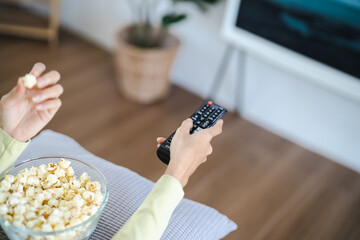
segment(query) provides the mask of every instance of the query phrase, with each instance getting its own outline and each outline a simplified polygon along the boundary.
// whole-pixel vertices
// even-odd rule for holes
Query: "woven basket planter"
[[[125,28],[118,33],[117,40],[117,47],[115,56],[115,60],[117,76],[117,82],[121,92],[123,93],[126,98],[141,103],[148,104],[165,98],[168,94],[170,86],[169,78],[169,74],[180,43],[178,39],[174,35],[168,34],[163,47],[161,48],[153,48],[149,49],[137,47],[128,43],[129,28]]]

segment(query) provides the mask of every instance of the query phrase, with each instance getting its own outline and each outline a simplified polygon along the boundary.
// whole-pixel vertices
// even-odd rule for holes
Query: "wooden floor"
[[[186,189],[186,197],[211,206],[233,219],[238,225],[238,230],[230,234],[226,239],[263,240],[271,240],[324,239],[329,240],[360,239],[360,176],[356,173],[304,149],[265,130],[231,113],[226,115],[223,134],[213,141],[214,153],[191,179]],[[62,83],[65,89],[62,108],[47,128],[63,133],[73,138],[94,154],[135,171],[156,182],[166,168],[155,156],[156,145],[155,140],[157,136],[168,136],[203,100],[177,87],[173,87],[167,101],[149,106],[142,106],[125,100],[118,92],[115,80],[112,55],[86,41],[62,31],[59,48],[50,48],[42,42],[0,36],[0,94],[2,95],[15,85],[18,77],[28,72],[33,63],[40,61],[46,63],[49,69],[57,69],[62,75]]]

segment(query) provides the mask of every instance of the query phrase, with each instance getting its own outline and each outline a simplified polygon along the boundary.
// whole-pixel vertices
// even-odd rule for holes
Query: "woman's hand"
[[[189,132],[193,126],[193,123],[191,119],[186,119],[182,124],[177,130],[170,147],[170,162],[166,170],[165,174],[168,174],[178,179],[184,188],[187,183],[189,178],[199,166],[201,164],[205,162],[207,158],[212,152],[212,148],[210,142],[212,138],[218,135],[222,132],[223,120],[218,120],[216,124],[212,127],[207,129],[201,130],[191,135]],[[164,138],[157,138],[158,146],[167,139]]]
[[[23,80],[19,78],[17,85],[7,94],[2,97],[0,103],[0,123],[3,130],[11,136],[19,141],[24,142],[28,140],[34,136],[50,121],[61,106],[61,101],[59,97],[63,92],[63,87],[57,83],[60,79],[60,74],[56,71],[51,71],[43,74],[46,68],[44,64],[40,63],[36,63],[30,72],[37,78],[37,85],[31,89],[27,89],[24,85]]]

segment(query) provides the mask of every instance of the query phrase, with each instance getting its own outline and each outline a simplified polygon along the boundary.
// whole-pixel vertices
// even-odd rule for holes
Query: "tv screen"
[[[236,26],[257,35],[274,42],[299,53],[356,77],[360,79],[360,0],[241,0],[241,2],[237,17]]]

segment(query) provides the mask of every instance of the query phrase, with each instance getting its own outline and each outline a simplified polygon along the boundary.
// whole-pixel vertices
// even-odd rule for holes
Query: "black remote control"
[[[200,130],[212,127],[222,116],[224,116],[227,111],[226,109],[216,104],[211,101],[207,101],[189,117],[193,120],[193,127],[190,131],[190,135]],[[170,160],[170,148],[171,142],[175,133],[175,132],[169,136],[160,146],[157,151],[157,155],[163,163],[168,164]]]

